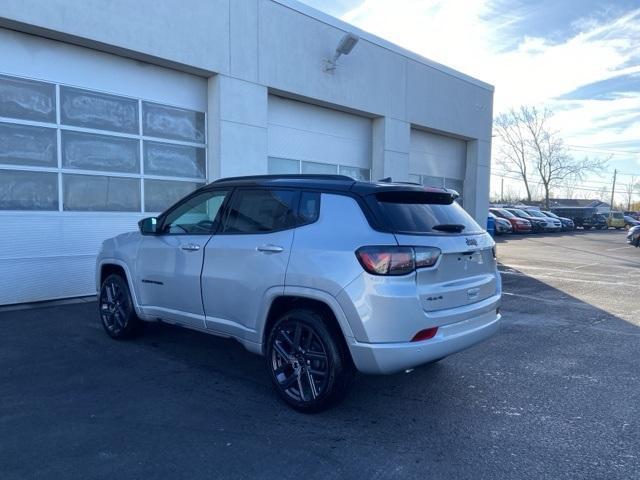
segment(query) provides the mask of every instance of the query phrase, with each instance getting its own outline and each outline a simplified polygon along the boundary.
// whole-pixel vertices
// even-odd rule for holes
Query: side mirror
[[[139,228],[142,235],[153,235],[157,234],[157,227],[158,223],[156,217],[149,217],[141,220],[138,223]]]

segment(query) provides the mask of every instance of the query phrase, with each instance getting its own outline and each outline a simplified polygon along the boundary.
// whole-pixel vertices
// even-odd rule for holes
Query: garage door
[[[365,180],[370,180],[371,146],[371,119],[272,95],[269,97],[268,118],[268,149],[270,173],[303,173],[342,174]]]
[[[0,29],[0,55],[3,59],[0,74],[0,220],[3,226],[0,248],[0,304],[7,304],[95,294],[95,258],[103,239],[137,228],[138,219],[157,213],[207,180],[205,113],[206,83],[203,79],[93,51]]]
[[[455,138],[414,129],[412,129],[410,140],[410,176],[411,180],[427,186],[435,186],[456,189],[462,197],[466,166],[466,142]]]

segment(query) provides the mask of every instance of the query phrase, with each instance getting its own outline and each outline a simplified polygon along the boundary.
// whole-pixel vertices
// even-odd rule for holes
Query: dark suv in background
[[[550,210],[558,216],[572,219],[574,222],[576,227],[581,227],[586,230],[593,228],[600,229],[604,229],[608,227],[606,217],[598,212],[595,207],[555,207]]]

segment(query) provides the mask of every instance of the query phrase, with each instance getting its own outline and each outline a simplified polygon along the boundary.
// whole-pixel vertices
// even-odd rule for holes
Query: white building
[[[0,0],[0,272],[0,304],[5,304],[94,294],[94,258],[103,239],[136,228],[136,221],[161,210],[198,185],[219,177],[274,172],[333,172],[369,179],[419,180],[426,184],[446,185],[464,192],[464,206],[481,224],[487,220],[493,87],[405,50],[292,0]],[[347,31],[361,37],[351,54],[340,57],[336,70],[326,71],[326,63]]]

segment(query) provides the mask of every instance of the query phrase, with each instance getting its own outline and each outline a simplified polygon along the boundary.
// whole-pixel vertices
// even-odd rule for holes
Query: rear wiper
[[[458,233],[462,232],[465,228],[465,226],[461,224],[440,224],[442,225],[437,225],[431,228],[435,230],[446,232],[451,232]]]

